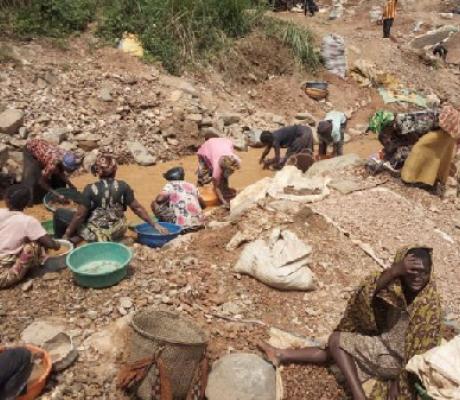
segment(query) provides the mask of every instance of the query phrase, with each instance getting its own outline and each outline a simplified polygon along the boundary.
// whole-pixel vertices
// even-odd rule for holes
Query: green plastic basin
[[[111,286],[116,284],[125,277],[127,273],[127,269],[132,257],[132,251],[123,244],[111,242],[98,242],[84,245],[74,250],[67,255],[66,264],[73,272],[75,281],[81,286],[93,288],[102,288]]]
[[[41,223],[41,224],[46,231],[50,236],[54,236],[54,229],[53,220],[49,220]]]

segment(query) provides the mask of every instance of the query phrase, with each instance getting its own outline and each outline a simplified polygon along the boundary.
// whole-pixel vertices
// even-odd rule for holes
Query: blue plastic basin
[[[150,224],[146,223],[141,224],[136,226],[135,229],[138,235],[138,242],[147,246],[156,248],[161,247],[168,242],[175,238],[181,233],[182,227],[178,225],[170,223],[164,222],[159,222],[160,225],[168,229],[169,233],[165,235],[159,234],[157,230],[153,228]]]

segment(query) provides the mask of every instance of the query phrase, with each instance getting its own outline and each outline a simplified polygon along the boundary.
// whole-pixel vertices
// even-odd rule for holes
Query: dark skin
[[[56,241],[51,238],[48,234],[46,234],[37,240],[40,245],[46,249],[52,249],[57,250],[60,248],[60,244]],[[8,199],[5,200],[7,208],[11,211],[16,211],[23,212],[24,209],[18,209],[13,207],[10,203]]]
[[[334,331],[329,338],[328,345],[325,350],[313,347],[300,349],[278,349],[266,343],[262,343],[258,346],[266,355],[269,361],[276,365],[284,363],[311,363],[321,365],[327,364],[333,361],[339,367],[345,378],[351,393],[354,400],[365,400],[366,398],[360,382],[358,376],[356,364],[352,356],[340,348],[340,332]],[[401,263],[396,263],[382,273],[377,282],[376,294],[386,287],[396,279],[401,279],[404,293],[406,298],[407,304],[411,304],[419,292],[423,289],[430,279],[431,268],[423,265],[422,260],[409,253]],[[388,400],[396,400],[399,394],[398,381],[393,381],[390,386]]]
[[[38,183],[45,190],[54,194],[58,199],[58,200],[64,203],[66,202],[66,198],[62,195],[57,192],[51,187],[47,178],[42,175]],[[56,173],[66,184],[70,189],[76,190],[76,188],[70,180],[68,175],[74,171],[67,170],[61,165],[59,165]]]
[[[72,220],[67,228],[65,233],[62,239],[76,241],[76,237],[75,235],[80,226],[86,221],[88,214],[90,210],[83,205],[79,205],[75,214]],[[134,200],[129,206],[129,207],[134,213],[136,215],[144,221],[151,225],[154,228],[161,234],[168,234],[169,231],[151,219],[144,207],[135,199]],[[112,174],[105,178],[115,178],[116,170],[114,170]]]
[[[281,159],[280,152],[280,148],[279,144],[273,144],[273,139],[265,141],[264,143],[266,147],[263,152],[259,161],[259,164],[261,164],[266,168],[271,167],[269,166],[274,166],[275,169],[281,169],[284,160]],[[273,147],[274,151],[274,157],[273,159],[265,160]]]

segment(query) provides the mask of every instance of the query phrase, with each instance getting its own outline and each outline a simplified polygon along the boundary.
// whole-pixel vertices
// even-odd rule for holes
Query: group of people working
[[[440,301],[432,275],[433,265],[432,250],[429,246],[415,245],[398,251],[391,268],[368,277],[351,298],[342,319],[325,346],[300,349],[278,349],[264,343],[259,346],[273,364],[296,362],[322,364],[335,363],[340,369],[354,399],[395,400],[413,399],[415,378],[404,370],[404,366],[413,355],[422,353],[439,344],[441,337],[441,310]],[[91,170],[98,180],[83,189],[76,212],[59,207],[54,214],[55,236],[71,240],[104,241],[120,240],[128,228],[125,212],[128,208],[160,232],[165,230],[156,220],[177,223],[188,231],[204,225],[203,209],[205,205],[196,186],[186,181],[183,168],[175,167],[164,174],[167,183],[150,205],[157,220],[152,219],[136,198],[130,185],[116,178],[117,164],[112,155],[100,153]],[[82,161],[71,153],[62,151],[39,139],[33,139],[26,146],[27,166],[24,170],[23,183],[9,187],[5,196],[7,208],[0,211],[0,289],[20,282],[28,271],[39,263],[45,249],[57,249],[60,245],[49,236],[37,220],[23,213],[24,209],[48,190],[64,201],[56,189],[65,184],[73,187],[67,175],[77,169]],[[452,158],[455,141],[460,137],[460,111],[447,105],[440,114],[435,111],[401,114],[378,112],[371,118],[369,129],[377,133],[383,146],[381,162],[400,172],[403,180],[434,184],[445,179]],[[294,165],[305,171],[316,159],[326,157],[328,146],[332,145],[332,156],[342,156],[346,118],[342,112],[330,112],[318,125],[319,155],[315,156],[312,128],[296,125],[262,133],[261,142],[266,146],[259,161],[266,168],[280,169],[287,165]],[[211,138],[198,149],[198,185],[212,184],[219,200],[226,205],[237,192],[229,187],[229,178],[240,167],[241,161],[234,151],[232,142],[225,138]],[[7,380],[0,371],[0,393],[19,393],[24,390],[23,377],[29,372],[30,354],[20,349],[11,349],[17,353],[0,352],[0,364],[13,356],[25,362],[9,364]],[[274,158],[266,159],[273,148]],[[286,148],[285,156],[281,156],[280,148]]]
[[[460,138],[460,112],[450,105],[446,105],[440,110],[429,110],[407,113],[394,113],[386,111],[379,111],[370,118],[369,130],[377,134],[379,140],[383,147],[381,151],[370,158],[367,165],[371,173],[375,174],[383,170],[387,170],[401,177],[403,182],[419,186],[433,191],[442,196],[448,178],[451,172],[451,167],[457,142]]]

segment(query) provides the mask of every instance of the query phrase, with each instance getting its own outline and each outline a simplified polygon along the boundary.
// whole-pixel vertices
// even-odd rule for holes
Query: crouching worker
[[[336,111],[331,111],[326,115],[324,120],[320,121],[317,128],[319,143],[319,158],[326,158],[328,146],[332,144],[333,150],[333,156],[335,157],[343,155],[344,137],[347,120],[346,116],[344,113]]]
[[[56,237],[62,237],[73,242],[77,242],[83,239],[90,242],[99,241],[117,241],[122,239],[128,228],[128,224],[125,214],[128,207],[140,218],[151,225],[161,233],[168,233],[165,229],[151,219],[143,206],[135,199],[133,190],[126,182],[116,179],[117,164],[115,159],[110,154],[99,154],[92,168],[93,175],[100,177],[98,181],[85,187],[82,196],[82,202],[76,212],[61,208],[54,213],[53,220]]]
[[[212,182],[214,189],[219,200],[224,206],[228,207],[230,200],[236,196],[236,190],[229,187],[229,178],[236,170],[240,169],[240,158],[235,154],[232,141],[226,138],[211,138],[204,143],[198,150],[197,154],[199,163],[198,172],[198,185],[201,186]]]
[[[60,245],[55,241],[51,239],[38,220],[30,216],[25,215],[23,211],[31,200],[31,193],[29,188],[24,185],[13,185],[8,188],[5,195],[7,209],[0,209],[0,288],[6,288],[15,285],[20,282],[31,269],[39,266],[42,260],[42,255],[43,249],[59,249]]]
[[[17,348],[9,348],[0,352],[0,399],[7,400],[14,400],[18,397],[25,394],[27,387],[27,382],[32,373],[33,367],[33,357],[31,352],[22,346]]]
[[[200,196],[197,188],[192,184],[185,181],[185,173],[183,167],[176,167],[167,171],[163,176],[168,182],[156,198],[151,204],[151,208],[156,217],[163,222],[169,222],[179,225],[183,228],[183,232],[196,230],[204,226],[204,216],[202,210],[205,206],[204,202]]]
[[[260,140],[266,146],[261,156],[259,163],[264,165],[264,168],[272,167],[275,169],[280,169],[285,165],[295,165],[300,169],[304,171],[308,169],[313,163],[314,142],[312,132],[309,126],[297,125],[284,127],[273,132],[267,131],[262,132]],[[274,149],[274,158],[267,160],[266,159],[272,148]],[[280,148],[286,148],[286,153],[284,157],[281,157]]]
[[[425,352],[441,343],[441,310],[440,299],[432,275],[432,249],[425,247],[414,246],[400,250],[397,254],[391,268],[367,278],[350,300],[340,323],[329,339],[327,349],[312,348],[280,350],[265,344],[259,345],[273,363],[305,363],[326,364],[332,361],[338,366],[345,378],[354,400],[411,400],[415,398],[414,377],[404,370],[405,366],[411,357]]]
[[[65,198],[56,191],[56,189],[68,187],[72,189],[76,189],[69,179],[69,174],[73,173],[80,167],[82,160],[73,153],[65,151],[58,146],[49,143],[41,139],[31,139],[27,143],[24,149],[24,165],[22,183],[28,187],[32,194],[31,204],[42,202],[43,198],[47,192],[52,192],[60,201],[65,201]]]

